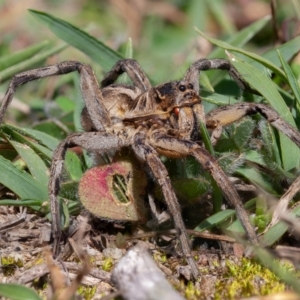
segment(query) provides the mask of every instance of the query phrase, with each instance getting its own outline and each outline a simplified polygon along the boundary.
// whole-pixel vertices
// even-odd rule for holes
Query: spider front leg
[[[235,80],[239,87],[244,90],[245,89],[250,90],[256,93],[256,91],[253,91],[249,85],[241,76],[237,71],[230,63],[228,60],[224,59],[200,59],[192,64],[185,74],[184,80],[193,84],[194,89],[198,95],[200,91],[199,82],[199,75],[200,71],[204,71],[208,70],[217,69],[227,71],[231,77]]]
[[[144,72],[140,66],[135,60],[131,59],[125,59],[117,62],[113,68],[107,73],[105,77],[101,82],[101,86],[102,88],[112,84],[113,83],[117,80],[119,76],[125,72],[126,72],[133,83],[136,86],[142,91],[145,92],[145,91],[150,89],[151,88],[151,84],[149,80]]]
[[[105,130],[106,126],[110,124],[110,119],[107,111],[103,103],[102,95],[95,76],[90,66],[74,61],[66,61],[58,64],[23,72],[15,75],[10,83],[0,107],[0,125],[3,121],[3,118],[16,90],[19,86],[27,83],[31,81],[51,76],[65,74],[76,71],[80,74],[80,87],[82,95],[88,111],[89,116],[93,123],[93,126],[96,130],[101,131]]]
[[[169,153],[170,156],[179,158],[189,155],[194,156],[205,169],[209,171],[227,199],[229,203],[233,205],[250,241],[254,245],[258,245],[258,239],[254,229],[244,208],[241,200],[237,192],[218,163],[216,159],[204,149],[195,143],[187,140],[179,140],[167,135],[162,131],[157,130],[152,134],[151,145],[156,149],[160,149],[161,152]]]
[[[172,216],[184,257],[186,258],[187,262],[191,268],[192,275],[196,280],[199,275],[199,270],[197,265],[193,257],[192,258],[190,243],[188,238],[183,220],[181,214],[181,208],[171,184],[169,176],[165,166],[161,161],[157,153],[154,148],[146,144],[146,138],[141,134],[136,134],[132,147],[135,153],[140,160],[146,162],[162,190],[165,201]]]
[[[51,214],[52,220],[52,232],[54,240],[53,249],[53,253],[54,257],[58,256],[60,252],[61,228],[59,204],[57,198],[59,192],[60,186],[60,176],[62,172],[65,154],[68,148],[78,146],[90,151],[95,151],[99,152],[104,153],[113,149],[119,149],[124,146],[124,142],[116,136],[107,133],[95,132],[84,132],[82,133],[77,133],[69,135],[66,139],[61,142],[54,152],[51,167],[50,174],[50,178],[48,186],[50,205]]]
[[[248,115],[252,115],[258,113],[262,115],[270,124],[291,139],[294,143],[300,147],[300,134],[298,130],[283,120],[275,110],[266,105],[253,103],[238,103],[233,105],[223,106],[212,111],[206,115],[206,127],[213,130],[212,136],[215,140],[220,137],[221,132],[223,127],[233,123]]]

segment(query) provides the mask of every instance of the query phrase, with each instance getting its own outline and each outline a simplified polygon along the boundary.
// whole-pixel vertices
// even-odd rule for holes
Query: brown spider
[[[14,76],[8,88],[0,109],[0,125],[3,120],[4,114],[18,86],[37,79],[77,71],[80,75],[80,86],[85,105],[82,114],[82,125],[85,132],[72,134],[62,141],[54,152],[49,183],[49,191],[52,219],[52,226],[54,241],[53,251],[55,256],[59,254],[61,234],[59,207],[57,197],[60,187],[60,176],[62,172],[66,150],[71,147],[79,146],[92,152],[104,153],[113,150],[119,151],[123,148],[130,148],[141,163],[147,166],[162,189],[163,195],[173,219],[183,253],[196,279],[199,273],[197,265],[191,255],[190,244],[180,212],[180,206],[172,187],[166,168],[159,158],[160,154],[174,158],[181,158],[189,155],[194,156],[201,165],[210,172],[212,176],[222,190],[225,197],[235,208],[238,216],[244,227],[250,242],[258,245],[258,239],[238,194],[224,172],[218,164],[216,159],[196,142],[200,140],[199,129],[200,121],[212,130],[212,142],[216,141],[220,135],[223,126],[233,123],[246,115],[259,113],[263,116],[275,127],[281,131],[300,146],[300,136],[297,130],[282,120],[274,110],[265,105],[252,103],[240,103],[219,108],[205,116],[199,95],[199,83],[198,78],[201,70],[215,69],[226,70],[241,88],[248,87],[246,83],[228,61],[223,59],[216,59],[212,60],[202,59],[192,64],[182,80],[169,82],[158,86],[152,87],[146,75],[135,60],[127,59],[119,61],[105,77],[99,87],[94,74],[90,66],[74,61],[67,61],[54,65],[23,72]],[[118,77],[125,71],[134,85],[114,84]]]

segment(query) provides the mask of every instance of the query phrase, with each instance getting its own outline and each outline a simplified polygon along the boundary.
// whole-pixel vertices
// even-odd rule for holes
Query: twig
[[[291,185],[284,195],[281,198],[278,202],[273,214],[272,219],[268,227],[269,228],[273,226],[277,223],[279,219],[281,214],[286,211],[287,208],[289,203],[298,191],[299,191],[300,187],[300,175]]]
[[[163,299],[183,300],[184,299],[179,293],[174,290],[154,261],[148,252],[145,246],[138,244],[138,245],[129,250],[116,266],[112,273],[112,280],[121,293],[123,298],[129,300],[140,300]]]

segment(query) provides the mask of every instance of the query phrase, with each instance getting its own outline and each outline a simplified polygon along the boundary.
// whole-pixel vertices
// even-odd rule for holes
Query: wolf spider
[[[214,157],[197,142],[201,139],[199,132],[200,121],[212,131],[211,139],[214,143],[221,134],[222,127],[232,123],[247,115],[259,113],[264,117],[276,128],[280,130],[300,147],[300,137],[298,131],[281,119],[277,113],[266,105],[253,103],[240,103],[221,107],[205,116],[199,93],[199,73],[203,70],[215,69],[226,70],[242,89],[246,88],[247,84],[229,62],[223,59],[201,59],[195,62],[190,66],[182,80],[170,82],[152,87],[148,78],[137,62],[131,59],[119,60],[102,81],[100,89],[96,78],[90,66],[74,61],[68,61],[45,67],[23,72],[14,76],[6,93],[0,109],[0,124],[17,87],[31,81],[49,76],[66,74],[77,70],[80,76],[80,86],[85,105],[82,112],[82,126],[85,132],[71,134],[59,144],[53,155],[50,178],[48,186],[52,218],[52,230],[54,241],[53,251],[55,256],[59,255],[61,234],[59,207],[57,197],[60,187],[60,176],[62,172],[66,150],[71,147],[79,146],[89,151],[102,153],[123,148],[130,148],[141,163],[146,165],[160,186],[168,208],[171,213],[184,256],[191,268],[193,276],[197,277],[199,273],[197,265],[191,255],[190,244],[180,212],[180,206],[173,189],[166,168],[160,159],[159,155],[163,155],[173,158],[182,158],[189,155],[194,156],[204,169],[209,171],[231,205],[235,207],[237,214],[243,225],[249,240],[253,244],[258,244],[258,239],[255,231],[250,222],[239,195]],[[134,85],[114,83],[124,71],[129,77]]]

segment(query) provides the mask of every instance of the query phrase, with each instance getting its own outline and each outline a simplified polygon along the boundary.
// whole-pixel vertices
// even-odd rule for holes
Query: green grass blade
[[[30,139],[27,139],[28,135],[24,134],[23,130],[16,127],[1,124],[1,128],[2,130],[5,135],[6,140],[13,140],[26,145],[35,151],[42,159],[47,160],[51,160],[52,158],[52,151],[45,147],[35,142]]]
[[[270,16],[267,16],[251,24],[245,28],[237,32],[228,38],[226,41],[229,44],[236,47],[242,47],[256,35],[270,20]],[[211,72],[213,73],[207,75],[210,80],[212,85],[214,86],[218,83],[226,76],[226,72]],[[209,54],[208,58],[225,58],[225,56],[224,49],[217,47]]]
[[[272,226],[261,238],[260,241],[260,245],[264,247],[267,247],[272,245],[279,240],[282,236],[287,230],[288,229],[288,225],[285,222],[281,221]],[[290,213],[294,216],[299,217],[300,215],[300,206],[298,206],[293,209],[292,209]]]
[[[50,207],[49,202],[44,200],[28,199],[17,200],[7,199],[2,199],[4,200],[0,200],[0,205],[7,206],[14,206],[29,207],[34,210],[44,214],[45,215],[50,212]]]
[[[207,23],[210,18],[208,8],[207,1],[201,1],[195,0],[197,1],[190,1],[186,2],[188,5],[187,10],[187,14],[188,16],[187,21],[186,28],[191,28],[194,26],[196,26],[200,28],[205,28],[207,25]]]
[[[230,209],[226,209],[228,210],[221,211],[209,217],[199,224],[194,230],[199,231],[201,231],[200,232],[208,229],[222,222],[235,215],[235,210]]]
[[[288,61],[296,54],[300,51],[300,36],[297,37],[285,43],[274,49],[274,48],[264,53],[262,56],[269,61],[271,61],[274,65],[279,66],[281,65],[280,59],[279,59],[277,51],[279,50],[283,59],[286,61]],[[260,64],[256,62],[255,62],[252,64],[255,66]]]
[[[5,133],[10,134],[15,132],[25,137],[28,137],[33,139],[40,143],[40,144],[45,146],[51,150],[55,150],[59,143],[59,140],[48,134],[37,130],[26,128],[22,128],[10,125],[5,124],[1,124],[1,128]]]
[[[28,59],[10,67],[0,72],[0,81],[3,81],[11,77],[16,74],[21,72],[27,69],[29,69],[36,64],[40,62],[61,51],[67,47],[68,46],[64,43],[57,46],[51,47],[50,49],[40,52],[34,56]]]
[[[282,66],[281,65],[281,62],[278,56],[277,50],[281,52],[282,58],[286,61],[288,61],[294,57],[300,50],[300,36],[297,37],[281,45],[276,48],[273,48],[266,52],[261,55],[263,58],[269,61],[278,67]],[[268,66],[260,64],[262,63],[258,61],[253,61],[250,57],[246,56],[243,55],[243,59],[247,62],[251,61],[251,65],[259,69],[260,70],[264,70],[264,67],[268,67]]]
[[[202,90],[201,93],[201,99],[204,101],[218,106],[223,105],[234,104],[238,102],[238,100],[233,97],[232,98],[227,95],[223,95],[218,93],[212,93]]]
[[[70,224],[70,213],[66,204],[62,200],[62,211],[64,223],[63,221],[63,230],[64,230],[68,228]]]
[[[209,134],[205,125],[201,122],[200,123],[200,130],[203,142],[204,142],[205,147],[207,151],[213,155],[215,155],[215,152],[212,144],[210,138]]]
[[[195,230],[199,231],[203,231],[212,227],[226,220],[231,217],[236,215],[236,211],[232,209],[226,209],[226,210],[218,212],[211,216],[206,219],[198,225],[195,229]],[[256,200],[255,198],[246,202],[244,206],[246,210],[247,209],[252,209],[256,202]]]
[[[30,130],[26,130],[11,126],[7,125],[0,125],[7,139],[14,147],[26,163],[30,171],[34,178],[43,183],[47,185],[49,178],[49,172],[47,167],[44,162],[44,160],[49,161],[52,159],[52,151],[37,143],[31,140],[34,138],[39,138],[40,144],[45,142],[49,144],[49,140],[53,139],[52,140],[51,147],[56,148],[59,141],[42,132],[32,130],[33,134],[29,134]],[[82,165],[79,157],[74,153],[69,150],[66,154],[65,161],[66,168],[70,176],[74,180],[79,180],[82,176]],[[32,138],[28,140],[26,137]]]
[[[65,165],[66,169],[70,176],[72,180],[77,181],[82,177],[83,173],[82,169],[82,165],[81,161],[77,155],[73,152],[71,151],[67,151],[65,158]]]
[[[42,300],[37,293],[33,290],[27,287],[18,284],[6,283],[0,283],[0,295],[8,299],[15,300]]]
[[[32,206],[41,207],[45,202],[44,200],[26,199],[20,200],[6,199],[2,199],[4,200],[0,200],[0,205],[15,206]]]
[[[267,16],[251,24],[245,28],[237,32],[232,36],[228,38],[226,42],[231,45],[237,47],[241,47],[243,46],[255,36],[270,20],[270,16]],[[220,58],[225,57],[224,50],[221,48],[216,48],[216,49],[212,51],[208,57],[209,58]]]
[[[0,170],[1,168],[0,177],[0,182],[16,194],[21,198],[28,199],[48,199],[47,186],[43,185],[27,173],[23,172],[16,168],[14,166],[9,160],[7,160],[0,156]]]
[[[272,194],[276,194],[276,193],[273,188],[271,183],[264,177],[262,173],[257,170],[252,166],[248,167],[249,166],[244,166],[240,168],[237,168],[235,172],[240,175],[244,176],[246,178],[251,182],[259,186],[266,191]]]
[[[231,232],[231,234],[236,234],[245,233],[245,231],[240,221],[240,220],[236,219],[238,220],[233,221],[230,225],[226,227],[226,232]]]
[[[228,56],[232,64],[250,85],[254,88],[269,102],[272,107],[280,113],[282,118],[286,120],[291,125],[295,126],[295,123],[293,117],[283,99],[277,90],[275,85],[270,78],[258,70],[250,64],[241,60],[229,53]]]
[[[291,113],[289,109],[284,100],[277,90],[276,86],[271,79],[256,68],[249,64],[239,59],[231,54],[229,54],[229,58],[231,62],[238,72],[243,75],[243,76],[251,86],[259,92],[280,115],[283,119],[291,125],[296,127],[295,122]],[[287,171],[295,167],[299,166],[300,162],[300,151],[298,147],[288,138],[283,134],[279,133],[280,138],[281,156],[284,169]]]
[[[235,52],[240,53],[251,58],[260,63],[271,70],[278,75],[284,78],[285,78],[285,75],[283,71],[274,64],[268,60],[259,55],[231,45],[226,42],[215,39],[208,36],[202,32],[198,29],[195,30],[202,36],[213,44],[226,50],[232,51]]]
[[[133,45],[132,40],[133,39],[129,38],[127,43],[126,46],[125,57],[128,58],[132,59],[133,57]]]
[[[211,12],[219,26],[226,35],[233,35],[236,31],[234,24],[233,26],[232,18],[231,18],[225,14],[224,13],[225,10],[224,5],[224,1],[216,0],[212,1],[208,1],[206,2]]]
[[[299,105],[300,103],[300,88],[296,78],[295,77],[290,67],[286,62],[282,56],[280,50],[277,50],[278,56],[280,60],[282,66],[288,80],[288,84],[289,84],[298,103]]]
[[[214,212],[219,212],[223,203],[223,196],[222,191],[213,178],[211,176],[211,180],[213,195],[213,206]],[[200,130],[203,142],[207,151],[213,155],[215,155],[215,152],[212,144],[210,138],[209,134],[205,125],[201,122],[200,123]]]
[[[76,27],[65,21],[43,12],[33,10],[29,10],[36,18],[44,24],[48,26],[51,31],[58,37],[63,40],[67,43],[78,49],[88,55],[91,59],[100,64],[104,71],[109,71],[115,63],[119,60],[123,58],[122,56],[108,47],[104,44],[80,29]]]
[[[44,162],[39,155],[37,155],[35,151],[26,145],[24,144],[13,141],[10,141],[10,142],[25,162],[30,172],[33,177],[34,178],[43,185],[47,186],[49,178],[49,172]]]
[[[43,42],[35,44],[35,45],[28,47],[20,51],[4,56],[3,55],[0,59],[0,70],[3,70],[14,65],[24,61],[30,58],[37,53],[43,48],[49,45],[49,41],[43,41]]]

